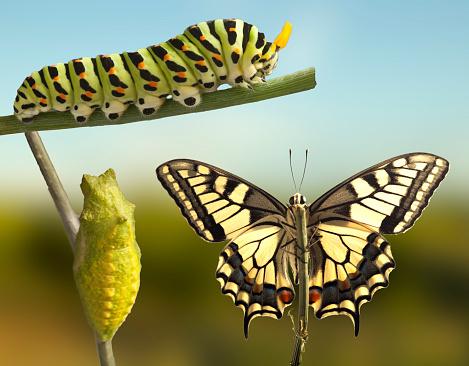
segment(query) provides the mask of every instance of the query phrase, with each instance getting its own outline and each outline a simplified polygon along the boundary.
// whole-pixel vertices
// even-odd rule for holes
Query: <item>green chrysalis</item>
[[[75,245],[75,258],[73,267],[74,277],[90,324],[101,341],[110,340],[130,312],[136,298],[140,282],[140,272],[141,268],[140,259],[141,254],[135,236],[134,205],[126,200],[118,187],[114,170],[110,169],[98,177],[84,175],[81,186],[84,197],[84,204],[82,213],[80,217],[80,226]]]

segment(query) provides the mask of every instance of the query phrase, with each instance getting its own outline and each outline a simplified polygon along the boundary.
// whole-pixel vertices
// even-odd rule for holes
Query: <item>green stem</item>
[[[101,366],[115,366],[115,362],[113,354],[112,345],[112,340],[105,341],[101,341],[96,337],[97,348],[99,357],[100,363]]]
[[[306,215],[305,208],[301,206],[295,208],[295,214],[297,234],[297,244],[299,248],[298,268],[299,286],[298,290],[299,294],[298,324],[291,364],[293,366],[298,366],[301,362],[301,355],[304,349],[308,336],[307,328],[308,324],[309,296],[308,256],[307,243],[308,245],[306,223]]]
[[[74,247],[75,240],[79,227],[78,217],[72,207],[65,191],[50,159],[39,135],[37,131],[25,132],[26,138],[48,187],[50,193],[61,218],[71,246]]]
[[[48,155],[44,145],[37,131],[25,132],[26,138],[48,187],[51,195],[64,225],[69,241],[73,249],[79,226],[78,217],[74,211],[52,163]],[[102,342],[96,337],[97,346],[100,362],[102,366],[114,366],[115,362],[113,357],[112,346],[112,340]]]
[[[311,68],[273,79],[264,84],[257,83],[253,85],[254,91],[239,88],[232,88],[204,94],[202,102],[198,107],[188,108],[169,98],[154,116],[143,116],[134,105],[131,105],[121,118],[113,121],[108,120],[101,111],[95,111],[88,122],[80,123],[76,122],[71,113],[60,113],[53,111],[39,114],[33,123],[24,123],[20,121],[13,115],[0,117],[0,135],[24,132],[98,126],[122,124],[141,121],[145,121],[184,114],[201,112],[254,102],[295,93],[312,89],[316,86],[315,75],[315,68]]]

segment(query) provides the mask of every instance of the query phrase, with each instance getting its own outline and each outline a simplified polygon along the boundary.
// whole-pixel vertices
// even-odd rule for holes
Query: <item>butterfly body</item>
[[[410,228],[426,206],[431,196],[448,171],[449,163],[443,158],[428,153],[410,153],[386,160],[360,172],[330,190],[310,205],[306,204],[306,198],[297,192],[286,206],[255,185],[233,174],[208,164],[188,159],[171,160],[157,167],[157,177],[179,207],[190,225],[202,239],[212,242],[231,240],[220,255],[216,275],[222,287],[222,293],[230,296],[236,305],[244,310],[244,331],[247,338],[250,321],[256,316],[282,317],[284,308],[293,302],[295,295],[293,283],[298,284],[300,309],[305,306],[303,325],[298,331],[301,337],[306,337],[307,306],[313,307],[317,318],[340,314],[348,315],[355,324],[355,336],[359,329],[359,313],[361,305],[369,300],[377,290],[388,286],[390,273],[395,267],[389,244],[381,234],[397,234]],[[290,267],[293,278],[292,283],[288,271]]]

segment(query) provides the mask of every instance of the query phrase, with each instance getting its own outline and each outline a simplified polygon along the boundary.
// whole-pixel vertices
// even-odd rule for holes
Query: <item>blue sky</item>
[[[314,90],[273,100],[216,111],[125,125],[42,132],[42,137],[61,178],[72,199],[81,200],[78,186],[83,173],[99,175],[112,166],[124,192],[146,188],[162,193],[154,174],[156,166],[169,159],[185,157],[204,161],[233,172],[257,184],[284,201],[294,192],[288,165],[288,149],[294,149],[293,165],[297,175],[301,174],[306,147],[311,151],[302,192],[311,200],[333,185],[369,166],[399,154],[416,151],[431,152],[447,158],[452,165],[450,173],[439,194],[449,197],[456,192],[468,192],[469,87],[469,5],[466,1],[298,1],[289,3],[276,1],[257,3],[250,1],[222,2],[140,2],[133,5],[123,1],[39,2],[38,1],[9,2],[2,9],[0,48],[2,52],[2,85],[0,89],[0,115],[10,115],[16,90],[26,76],[44,66],[80,57],[134,50],[164,41],[182,32],[188,26],[204,20],[235,17],[256,25],[271,42],[279,33],[285,21],[291,22],[293,31],[289,44],[281,52],[278,66],[272,77],[286,75],[312,66],[316,67],[317,86]],[[0,151],[2,157],[2,189],[8,198],[47,196],[44,184],[23,135],[1,136]]]

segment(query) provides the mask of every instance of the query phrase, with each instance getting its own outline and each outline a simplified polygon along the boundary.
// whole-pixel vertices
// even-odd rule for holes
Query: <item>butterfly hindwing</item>
[[[403,232],[412,227],[428,203],[433,193],[445,176],[449,169],[449,162],[436,155],[425,153],[411,153],[398,156],[387,160],[368,168],[346,180],[329,191],[310,206],[311,214],[322,211],[340,214],[362,223],[382,234],[397,234]]]
[[[274,214],[285,215],[286,207],[266,192],[243,179],[216,167],[201,162],[185,159],[168,161],[157,168],[157,175],[159,180],[180,208],[182,213],[190,225],[198,235],[207,241],[216,242],[232,239],[247,227],[261,218]]]
[[[310,249],[310,305],[314,308],[316,317],[321,318],[331,315],[343,314],[349,316],[355,324],[355,335],[358,335],[360,306],[371,299],[376,290],[388,286],[390,273],[395,267],[389,244],[383,237],[364,225],[345,217],[334,214],[327,214],[321,213],[311,219],[317,224],[313,237],[313,244]]]
[[[230,296],[236,305],[244,310],[244,332],[247,340],[250,321],[256,316],[268,316],[279,319],[283,316],[284,307],[290,304],[294,298],[294,290],[287,271],[288,267],[287,261],[291,252],[294,248],[295,241],[285,228],[286,224],[285,219],[279,215],[273,215],[263,218],[255,223],[228,244],[220,255],[216,276],[222,287],[222,293]]]

